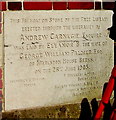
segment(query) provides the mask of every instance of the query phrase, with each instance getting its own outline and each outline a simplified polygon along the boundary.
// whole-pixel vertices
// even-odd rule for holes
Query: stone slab
[[[14,12],[10,11],[4,12],[4,64],[4,71],[5,103],[5,110],[9,110],[29,108],[38,107],[44,107],[58,105],[71,104],[80,103],[83,98],[86,97],[90,100],[94,98],[101,99],[101,93],[104,82],[108,81],[113,64],[114,58],[113,51],[113,41],[109,37],[109,33],[107,30],[112,24],[111,20],[112,16],[112,11],[105,10],[101,11],[87,10],[73,10],[71,11],[20,11]]]

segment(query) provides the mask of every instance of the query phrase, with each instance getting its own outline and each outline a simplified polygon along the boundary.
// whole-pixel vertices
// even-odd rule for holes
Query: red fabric
[[[113,69],[111,74],[113,75],[111,76],[116,78],[116,64]]]
[[[0,67],[0,75],[2,73],[2,69]]]
[[[8,9],[11,10],[22,10],[22,3],[20,2],[8,2]]]
[[[113,89],[114,91],[114,86],[116,74],[116,64],[112,70],[111,75],[111,76],[109,80],[108,84],[103,95],[102,100],[106,105],[108,103],[111,96]]]
[[[115,108],[111,115],[110,120],[116,120],[116,110]]]
[[[94,2],[68,2],[68,7],[69,11],[71,9],[93,9],[94,7]]]
[[[114,114],[114,110],[111,115],[110,120],[113,120]]]
[[[105,107],[103,103],[102,102],[101,100],[99,107],[95,116],[94,120],[100,120],[102,113]]]
[[[115,80],[113,77],[111,77],[106,88],[102,98],[102,100],[106,105],[108,103],[111,96],[112,92],[114,88],[114,84]]]
[[[114,8],[115,2],[103,2],[103,9],[112,10]]]
[[[2,89],[2,80],[0,80],[0,89]]]
[[[2,90],[0,90],[0,95],[2,95]]]
[[[6,2],[0,2],[0,11],[5,11],[6,9]]]
[[[2,20],[2,16],[0,11],[0,23]]]
[[[29,2],[25,1],[24,4],[24,10],[52,10],[52,2]]]
[[[2,100],[2,90],[0,90],[0,100]]]
[[[101,115],[104,109],[104,104],[108,104],[109,101],[113,90],[114,88],[115,78],[113,77],[116,77],[116,65],[115,65],[112,71],[111,76],[109,80],[108,84],[106,88],[101,101],[98,109],[94,120],[100,120]],[[115,114],[113,113],[112,112],[111,119],[112,120],[116,120],[116,112]]]
[[[0,69],[0,81],[2,77],[2,69]]]
[[[53,9],[56,10],[67,10],[67,2],[53,2]]]

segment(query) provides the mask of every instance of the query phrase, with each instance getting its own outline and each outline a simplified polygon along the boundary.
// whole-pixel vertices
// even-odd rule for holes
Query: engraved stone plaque
[[[4,68],[5,102],[5,110],[21,109],[25,108],[38,107],[42,107],[66,104],[80,103],[83,98],[86,97],[90,100],[95,97],[99,99],[101,96],[102,87],[104,82],[108,81],[113,64],[113,41],[109,38],[109,34],[107,30],[112,24],[111,20],[112,16],[112,11],[108,11],[81,10],[74,11],[26,11],[4,12]]]

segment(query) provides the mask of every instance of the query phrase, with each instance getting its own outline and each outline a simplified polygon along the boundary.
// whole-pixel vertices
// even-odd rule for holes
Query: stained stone
[[[113,64],[114,58],[113,51],[113,41],[109,37],[109,33],[107,30],[112,24],[112,11],[108,11],[81,10],[71,10],[69,11],[28,11],[4,12],[4,63],[5,63],[4,68],[5,101],[5,110],[9,110],[29,108],[38,107],[45,107],[59,105],[71,104],[80,103],[82,99],[86,97],[89,101],[94,98],[100,99],[102,92],[102,87],[105,82],[108,81]]]

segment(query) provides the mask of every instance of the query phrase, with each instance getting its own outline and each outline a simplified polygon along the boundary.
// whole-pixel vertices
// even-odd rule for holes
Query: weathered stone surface
[[[2,118],[11,118],[15,119],[19,118],[18,119],[24,118],[28,119],[26,118],[78,118],[80,114],[80,104],[72,104],[68,105],[62,105],[51,107],[36,108],[30,109],[18,110],[7,112],[3,112],[2,114]]]
[[[26,108],[41,107],[46,107],[50,106],[80,103],[83,98],[86,97],[90,100],[94,98],[101,98],[101,94],[103,83],[109,79],[110,74],[113,64],[113,41],[109,37],[107,29],[111,26],[112,11],[93,11],[88,10],[84,11],[79,10],[77,11],[28,11],[8,12],[10,11],[4,13],[4,42],[5,46],[4,48],[5,60],[4,58],[5,66],[5,74],[4,72],[5,80],[5,110],[22,109]]]

